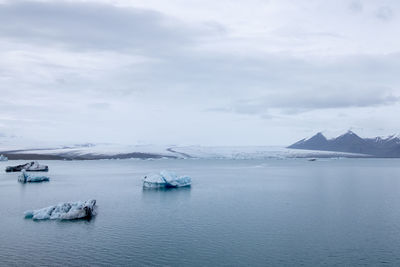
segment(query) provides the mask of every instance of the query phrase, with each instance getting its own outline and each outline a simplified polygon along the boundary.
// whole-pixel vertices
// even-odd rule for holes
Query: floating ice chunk
[[[21,183],[34,182],[38,182],[49,181],[50,179],[49,177],[45,176],[35,176],[32,174],[27,174],[24,168],[21,173],[18,177],[18,181],[23,182]]]
[[[8,161],[8,157],[7,157],[2,154],[0,156],[0,161]]]
[[[182,176],[178,177],[175,173],[167,171],[162,171],[158,174],[154,174],[145,176],[143,179],[143,187],[146,188],[160,188],[181,187],[190,186],[191,184],[191,178],[187,176]]]
[[[161,171],[160,174],[163,178],[166,183],[170,186],[174,187],[178,187],[187,186],[191,184],[191,178],[187,176],[182,176],[178,177],[175,173],[166,171]]]
[[[76,219],[89,218],[96,215],[96,200],[86,200],[88,201],[69,202],[61,203],[57,205],[48,207],[42,209],[25,211],[25,218],[31,218],[34,220],[45,220],[49,219],[70,220]]]
[[[6,168],[6,172],[18,172],[23,170],[30,171],[48,171],[48,166],[44,165],[40,165],[37,161],[33,161],[22,165],[12,166],[7,166]]]
[[[44,165],[41,165],[36,161],[30,163],[31,165],[25,170],[30,171],[48,171],[48,166]]]

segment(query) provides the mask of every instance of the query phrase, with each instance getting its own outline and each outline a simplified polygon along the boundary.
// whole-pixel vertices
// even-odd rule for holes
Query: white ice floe
[[[158,174],[146,175],[143,179],[143,187],[146,188],[172,188],[190,186],[191,184],[191,178],[187,176],[177,176],[175,173],[167,171],[162,171]]]
[[[38,176],[31,174],[27,174],[25,170],[23,169],[21,173],[18,177],[18,181],[23,183],[32,182],[38,182],[49,181],[50,179],[49,177],[45,176]]]
[[[48,166],[44,165],[40,165],[37,161],[32,161],[34,162],[31,162],[29,167],[25,170],[30,171],[48,171]]]
[[[69,202],[61,203],[57,205],[48,207],[42,209],[25,211],[25,218],[30,218],[34,220],[46,220],[50,219],[52,220],[56,219],[63,220],[71,220],[76,219],[89,218],[96,215],[96,200],[91,199],[86,201]]]

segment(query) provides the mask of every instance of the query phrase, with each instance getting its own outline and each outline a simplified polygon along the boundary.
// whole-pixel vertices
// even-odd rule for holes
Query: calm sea
[[[319,266],[323,265],[354,266],[400,265],[400,159],[323,159],[312,162],[303,159],[271,160],[111,160],[89,161],[44,161],[40,163],[49,164],[51,182],[38,184],[21,184],[17,182],[17,174],[0,171],[0,265],[67,266],[246,266]],[[95,197],[98,204],[98,215],[91,220],[63,221],[35,221],[24,219],[23,211],[40,208],[66,201],[84,200]],[[164,191],[142,190],[141,177],[150,172],[156,172],[165,169],[192,176],[193,187]],[[21,161],[0,162],[1,171],[8,165],[21,164]]]

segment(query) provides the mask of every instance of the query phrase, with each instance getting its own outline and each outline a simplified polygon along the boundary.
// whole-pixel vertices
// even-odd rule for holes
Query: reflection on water
[[[53,220],[34,220],[30,218],[25,218],[25,220],[27,220],[31,221],[35,223],[50,223],[48,222],[63,224],[85,224],[94,223],[95,221],[96,216],[93,216],[89,217],[83,218],[68,220],[57,220],[59,219]]]
[[[142,188],[142,199],[145,201],[152,201],[155,199],[157,199],[165,201],[171,201],[179,199],[180,200],[186,200],[190,199],[191,191],[191,186],[186,186],[188,187],[174,188],[151,188],[153,189]]]

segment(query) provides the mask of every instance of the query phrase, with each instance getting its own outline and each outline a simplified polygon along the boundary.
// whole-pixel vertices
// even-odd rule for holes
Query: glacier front
[[[35,210],[24,211],[25,218],[29,218],[35,220],[49,220],[47,219],[56,220],[54,219],[63,220],[71,220],[78,219],[89,218],[96,215],[96,200],[93,199],[85,201],[70,202],[60,203],[57,205]]]
[[[188,176],[179,176],[172,172],[166,171],[162,171],[158,174],[156,174],[146,175],[143,179],[143,187],[146,188],[173,188],[190,186],[191,184],[191,178]]]

